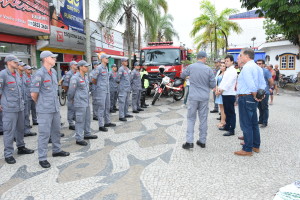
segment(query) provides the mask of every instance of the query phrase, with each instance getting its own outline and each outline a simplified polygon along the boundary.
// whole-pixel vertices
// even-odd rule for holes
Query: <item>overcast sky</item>
[[[200,8],[199,10],[201,0],[167,0],[169,8],[169,14],[170,14],[174,17],[174,21],[173,23],[174,27],[178,33],[180,38],[179,41],[174,40],[175,44],[179,44],[181,42],[187,46],[185,47],[192,48],[193,48],[193,39],[189,36],[191,29],[192,31],[193,24],[192,26],[193,21],[196,17],[200,16]],[[240,0],[211,0],[212,3],[214,3],[218,11],[219,12],[224,9],[229,7],[230,8],[234,8],[238,9],[242,12],[244,12],[247,10],[245,8],[241,8],[241,5]]]

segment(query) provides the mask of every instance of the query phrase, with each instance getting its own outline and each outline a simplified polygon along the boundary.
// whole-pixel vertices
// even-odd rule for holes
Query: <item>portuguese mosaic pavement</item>
[[[235,199],[260,199],[264,200],[272,199],[280,187],[300,179],[299,144],[300,139],[299,116],[300,111],[299,100],[299,95],[291,92],[280,96],[276,96],[275,103],[270,109],[270,123],[268,128],[261,130],[262,142],[261,153],[245,158],[234,156],[232,152],[241,149],[237,137],[241,135],[241,130],[237,129],[236,136],[228,137],[223,137],[221,132],[217,130],[216,123],[217,114],[209,114],[209,128],[207,148],[202,149],[197,146],[191,151],[182,150],[181,145],[185,141],[186,119],[186,108],[182,106],[182,101],[174,102],[167,98],[162,98],[155,106],[151,106],[143,112],[136,114],[125,123],[118,121],[118,113],[112,115],[112,121],[117,123],[117,127],[111,128],[105,133],[98,131],[98,125],[96,121],[92,121],[92,128],[99,138],[89,141],[89,146],[83,147],[75,144],[74,133],[68,129],[66,121],[66,106],[62,107],[62,120],[65,124],[61,131],[66,135],[62,140],[63,149],[72,153],[68,158],[52,157],[50,149],[48,160],[53,166],[49,169],[44,169],[39,166],[37,159],[37,153],[30,155],[15,156],[17,163],[13,165],[6,164],[3,157],[3,152],[0,156],[0,199],[7,200],[72,199],[117,200],[159,199],[163,200],[184,199],[188,200]],[[29,148],[37,149],[37,137],[28,137],[24,140]],[[0,149],[3,149],[2,135],[0,137]],[[33,127],[33,131],[37,131],[37,127]]]

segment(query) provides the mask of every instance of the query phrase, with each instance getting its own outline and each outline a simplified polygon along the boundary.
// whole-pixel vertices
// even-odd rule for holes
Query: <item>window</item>
[[[284,54],[280,55],[280,69],[283,70],[295,70],[295,59],[296,61],[295,57],[297,57],[293,54]]]

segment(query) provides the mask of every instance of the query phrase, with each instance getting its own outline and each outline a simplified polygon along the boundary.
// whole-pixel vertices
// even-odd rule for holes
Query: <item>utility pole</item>
[[[91,48],[90,35],[91,35],[90,32],[90,27],[89,10],[89,0],[85,0],[85,28],[86,44],[86,61],[89,63],[93,62],[91,60],[91,51],[90,46]]]

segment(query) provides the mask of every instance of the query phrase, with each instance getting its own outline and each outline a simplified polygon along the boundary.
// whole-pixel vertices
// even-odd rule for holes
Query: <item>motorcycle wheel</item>
[[[300,91],[300,84],[298,83],[299,84],[295,83],[295,85],[294,85],[296,90],[299,91]]]
[[[63,89],[59,96],[59,101],[61,106],[64,106],[66,103],[67,96],[65,91]]]
[[[152,103],[153,106],[158,99],[160,95],[160,93],[156,92],[155,92]]]
[[[285,82],[281,81],[279,83],[279,87],[282,88],[284,88],[286,84]]]
[[[184,96],[185,92],[184,87],[182,91],[181,92],[180,90],[178,95],[175,95],[173,96],[174,100],[178,101],[182,99]]]

